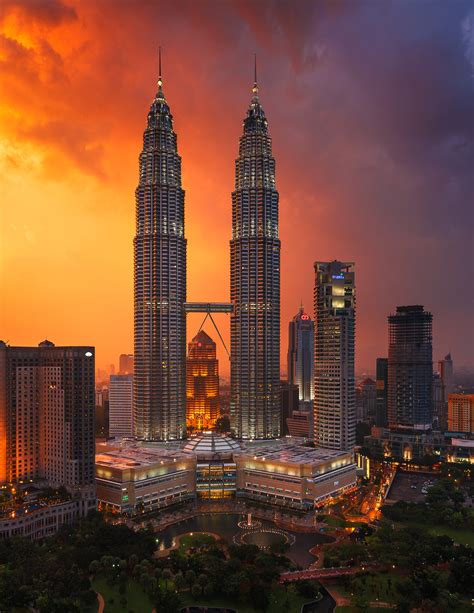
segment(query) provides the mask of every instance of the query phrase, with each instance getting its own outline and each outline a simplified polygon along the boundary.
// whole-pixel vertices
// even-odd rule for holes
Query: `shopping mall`
[[[201,433],[187,440],[183,445],[143,444],[128,440],[98,443],[96,457],[96,483],[99,508],[120,513],[133,514],[158,510],[189,500],[225,500],[241,498],[278,506],[307,510],[317,507],[355,487],[356,483],[356,467],[352,453],[302,446],[302,440],[289,437],[273,441],[255,442],[244,444],[234,439],[214,433]]]

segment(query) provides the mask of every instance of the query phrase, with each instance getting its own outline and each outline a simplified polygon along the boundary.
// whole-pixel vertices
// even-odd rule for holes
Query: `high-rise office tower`
[[[216,357],[216,343],[202,330],[190,341],[186,367],[186,384],[187,406],[186,420],[188,429],[196,431],[208,430],[213,428],[219,415],[219,382],[218,361]]]
[[[379,427],[386,427],[388,424],[388,358],[376,358],[376,408],[375,425]]]
[[[231,318],[231,423],[236,436],[245,439],[265,439],[278,437],[280,433],[280,402],[279,395],[280,373],[280,241],[278,237],[278,205],[279,197],[275,183],[275,161],[272,155],[271,140],[264,111],[260,103],[255,75],[252,100],[243,123],[243,134],[240,138],[239,156],[235,164],[235,189],[232,195],[232,238],[230,242],[231,260],[231,300],[234,308]]]
[[[286,436],[289,432],[287,420],[292,418],[293,413],[299,410],[299,389],[297,385],[286,381],[280,381],[280,420],[281,418],[280,432],[281,436]]]
[[[474,394],[457,394],[451,393],[448,398],[448,431],[458,433],[474,434]]]
[[[423,306],[397,306],[396,313],[388,317],[389,327],[388,384],[388,417],[390,426],[420,429],[430,429],[432,424],[432,385],[433,381],[432,358],[432,314],[423,310]]]
[[[125,374],[123,375],[111,375],[109,385],[109,436],[120,438],[133,436],[133,374]]]
[[[438,360],[438,371],[436,374],[439,378],[438,386],[435,386],[433,392],[433,422],[436,427],[443,431],[448,428],[448,399],[450,394],[454,393],[454,384],[453,361],[450,353],[448,353],[443,360]]]
[[[139,160],[139,182],[136,192],[136,235],[134,241],[134,327],[135,337],[134,360],[134,425],[136,438],[165,441],[180,439],[184,436],[186,423],[185,371],[186,351],[186,318],[184,308],[186,297],[186,240],[184,236],[184,191],[181,186],[181,159],[177,152],[177,138],[173,128],[173,119],[163,92],[160,66],[158,89],[148,114],[142,149]]]
[[[439,372],[434,372],[432,380],[432,423],[433,429],[443,431],[447,430],[447,412],[448,406],[446,397],[446,403],[444,397],[444,386]]]
[[[134,356],[131,354],[121,354],[119,357],[119,375],[127,375],[132,374],[133,376],[134,370]]]
[[[374,424],[376,415],[376,382],[370,378],[366,378],[357,385],[356,390],[356,421],[368,423],[372,425]]]
[[[355,444],[355,376],[354,372],[355,352],[355,275],[353,262],[315,262],[314,317],[315,335],[314,354],[314,439],[317,446],[342,450],[352,450]]]
[[[314,323],[309,315],[305,313],[302,305],[297,313],[289,324],[288,351],[288,381],[292,384],[297,385],[299,389],[299,400],[301,408],[306,408],[310,409],[314,397],[313,393],[314,375]]]
[[[438,360],[438,372],[440,375],[443,384],[444,390],[444,394],[446,401],[447,401],[450,394],[454,393],[454,382],[453,361],[450,353],[448,353],[443,360]]]
[[[95,457],[94,416],[95,393],[94,384],[94,347],[57,347],[49,341],[44,341],[37,347],[12,347],[0,341],[0,483],[17,483],[32,480],[44,480],[54,487],[64,486],[72,493],[81,494],[83,514],[95,506],[95,492],[94,461]]]

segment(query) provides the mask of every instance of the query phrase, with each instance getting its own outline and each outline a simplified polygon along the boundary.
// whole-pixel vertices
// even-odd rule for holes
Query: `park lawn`
[[[304,604],[313,601],[310,598],[288,592],[283,587],[279,586],[273,589],[269,595],[269,602],[268,613],[288,613],[299,612]],[[259,613],[259,610],[255,609],[250,605],[244,604],[222,597],[200,598],[199,599],[193,598],[189,592],[181,592],[180,595],[183,602],[183,606],[192,606],[230,608],[236,609],[240,613]]]
[[[440,525],[431,526],[417,522],[395,522],[395,525],[400,528],[407,527],[411,527],[423,529],[436,536],[441,536],[445,535],[450,537],[455,543],[468,545],[474,548],[474,531],[454,528],[448,526]]]
[[[455,542],[459,544],[464,544],[469,546],[474,547],[474,531],[453,528],[446,526],[439,525],[429,528],[429,532],[437,536],[446,535],[450,537]]]
[[[207,598],[201,597],[197,599],[192,596],[189,591],[182,591],[180,595],[183,607],[190,606],[210,607],[231,608],[238,609],[239,613],[258,613],[257,610],[250,606],[238,604],[231,600],[226,600],[225,598],[216,596]]]
[[[119,592],[118,585],[109,586],[104,577],[99,577],[92,580],[93,589],[102,595],[105,601],[105,609],[104,613],[122,613],[132,611],[135,613],[151,613],[154,607],[148,596],[137,582],[132,580],[127,580],[127,589],[125,595],[127,601],[127,605],[121,605],[119,600],[123,597]],[[110,599],[113,599],[113,603],[110,603]]]
[[[198,548],[199,547],[212,545],[216,543],[216,538],[210,535],[202,533],[198,533],[194,534],[187,534],[180,537],[179,546],[180,551],[185,551],[192,547]]]
[[[378,599],[380,601],[395,604],[396,602],[395,594],[397,594],[396,588],[397,582],[397,576],[389,573],[381,573],[372,575],[368,573],[362,576],[365,578],[365,584],[362,580],[362,577],[358,580],[363,589],[364,590],[358,593],[362,593],[364,598],[369,602],[374,602]],[[337,591],[350,600],[352,597],[351,590],[346,589],[342,583],[337,583]]]

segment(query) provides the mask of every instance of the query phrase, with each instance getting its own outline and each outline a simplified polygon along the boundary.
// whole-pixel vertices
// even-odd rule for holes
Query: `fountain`
[[[250,511],[247,515],[247,520],[243,519],[237,523],[238,527],[242,529],[248,530],[252,530],[253,529],[258,528],[261,526],[261,522],[257,520],[253,520],[251,512]]]

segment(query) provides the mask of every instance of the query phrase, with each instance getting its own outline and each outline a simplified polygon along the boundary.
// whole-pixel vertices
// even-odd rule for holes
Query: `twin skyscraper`
[[[186,432],[186,315],[190,303],[186,303],[186,248],[184,207],[185,193],[181,184],[181,164],[171,111],[163,91],[160,62],[158,89],[148,114],[139,161],[139,182],[136,192],[136,235],[134,241],[134,325],[135,339],[134,426],[136,438],[143,440],[169,441],[182,439]],[[278,195],[275,182],[275,167],[267,121],[259,99],[256,72],[251,101],[244,121],[235,168],[235,188],[232,194],[232,217],[230,301],[227,310],[231,315],[231,424],[237,438],[261,440],[280,436],[280,241],[278,235]]]

